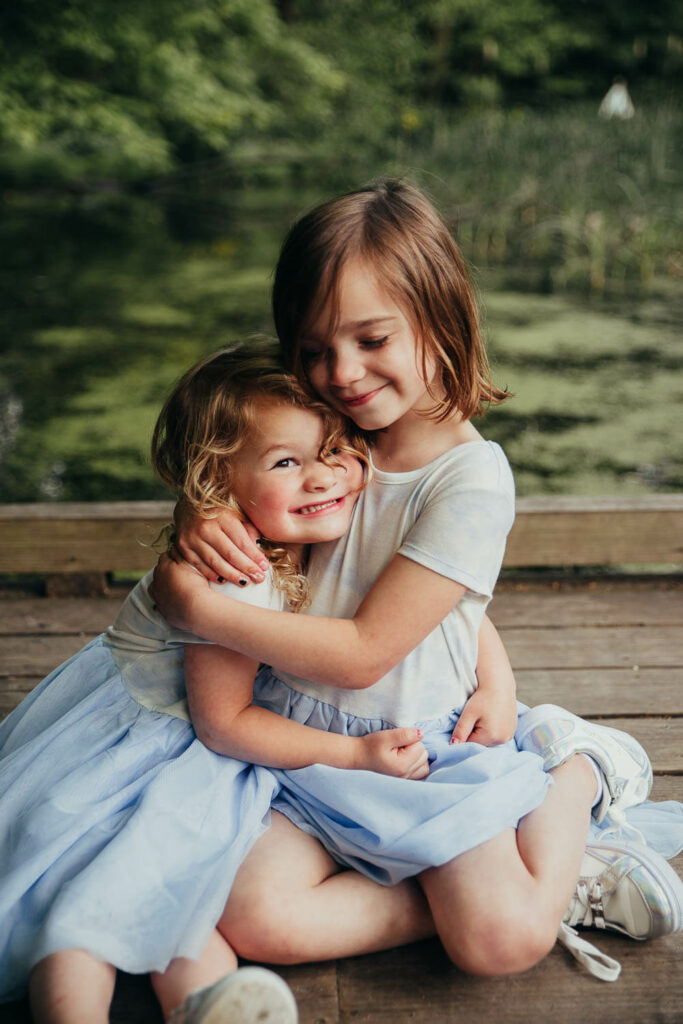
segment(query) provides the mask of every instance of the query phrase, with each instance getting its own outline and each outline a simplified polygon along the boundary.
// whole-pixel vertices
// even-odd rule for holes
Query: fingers
[[[265,571],[269,568],[269,563],[263,552],[256,543],[260,535],[251,522],[235,521],[230,521],[230,533],[222,532],[223,536],[227,542],[230,556],[226,558],[230,565],[246,574],[257,583],[263,580]]]
[[[265,579],[264,569],[254,563],[227,535],[221,533],[214,538],[217,547],[202,540],[195,540],[192,548],[179,541],[178,546],[183,557],[207,578],[214,582],[230,582],[244,587],[250,582],[259,583]],[[254,545],[261,563],[267,568],[269,563]]]
[[[471,738],[474,730],[475,732],[478,721],[477,714],[469,713],[466,705],[458,720],[450,740],[451,744],[468,742]]]
[[[492,739],[490,735],[484,727],[478,725],[471,733],[467,742],[471,742],[479,744],[483,746],[490,746],[495,745],[496,741]]]
[[[403,777],[411,779],[420,779],[426,777],[429,773],[429,760],[427,750],[423,746],[418,756],[412,761],[406,769]],[[406,751],[411,751],[415,748],[406,748]]]
[[[421,740],[424,734],[421,729],[410,727],[403,727],[387,731],[387,736],[391,741],[393,746],[398,747],[408,748]]]

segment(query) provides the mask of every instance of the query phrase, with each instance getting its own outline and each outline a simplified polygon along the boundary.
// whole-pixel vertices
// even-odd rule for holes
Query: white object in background
[[[626,120],[634,117],[635,109],[628,92],[625,80],[621,77],[617,77],[601,102],[598,112],[598,116],[604,119],[618,118]]]

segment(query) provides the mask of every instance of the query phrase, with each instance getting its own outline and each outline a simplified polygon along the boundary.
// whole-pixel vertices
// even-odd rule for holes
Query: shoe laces
[[[585,939],[580,936],[576,930],[563,921],[560,925],[557,936],[558,940],[588,973],[600,980],[608,982],[615,982],[620,975],[621,969],[619,962],[605,954]]]
[[[609,836],[625,840],[632,840],[646,845],[646,840],[642,832],[637,828],[629,823],[623,809],[612,805],[608,810],[606,816],[607,827],[600,832],[600,841]]]

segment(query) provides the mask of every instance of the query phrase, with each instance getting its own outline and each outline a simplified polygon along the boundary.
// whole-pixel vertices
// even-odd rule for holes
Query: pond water
[[[296,197],[290,189],[242,191],[239,204],[228,190],[192,202],[99,195],[90,200],[33,196],[29,204],[11,195],[1,237],[0,278],[5,338],[0,356],[0,487],[3,501],[144,499],[165,496],[151,471],[147,451],[154,419],[170,386],[191,363],[217,347],[260,333],[272,334],[269,307],[270,274],[284,229],[299,211],[320,197],[312,187]],[[502,443],[512,462],[520,494],[637,493],[683,489],[683,341],[677,327],[682,299],[655,288],[648,297],[626,298],[618,307],[570,296],[521,293],[507,288],[502,273],[478,273],[494,377],[515,396],[489,413],[480,429]]]

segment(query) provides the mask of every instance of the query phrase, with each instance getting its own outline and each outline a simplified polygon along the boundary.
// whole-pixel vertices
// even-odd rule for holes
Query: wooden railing
[[[637,565],[683,567],[683,494],[615,498],[565,497],[519,498],[516,521],[507,544],[505,567],[540,566]],[[119,502],[111,503],[16,504],[0,506],[0,574],[75,574],[146,570],[154,564],[157,555],[151,545],[172,514],[172,502]]]

